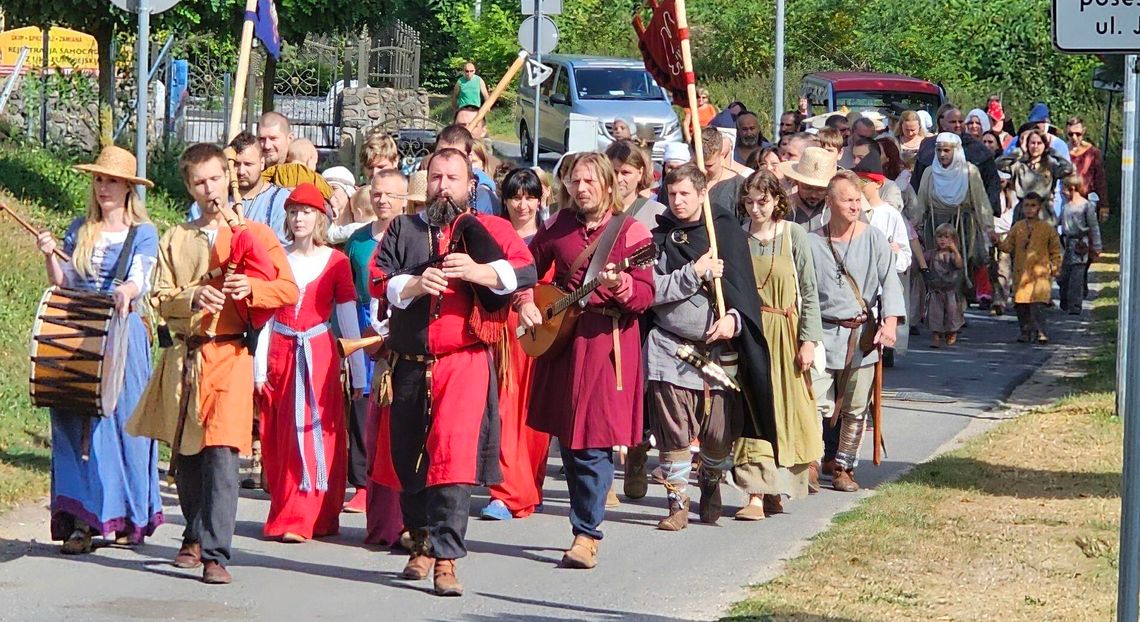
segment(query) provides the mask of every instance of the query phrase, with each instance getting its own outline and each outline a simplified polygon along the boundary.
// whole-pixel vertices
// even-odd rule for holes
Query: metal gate
[[[321,37],[308,40],[300,46],[286,46],[277,64],[273,87],[274,110],[286,116],[292,125],[294,137],[310,139],[319,149],[336,149],[339,145],[341,118],[342,90],[358,86],[358,80],[350,78],[354,74],[351,59],[359,42],[356,37]]]

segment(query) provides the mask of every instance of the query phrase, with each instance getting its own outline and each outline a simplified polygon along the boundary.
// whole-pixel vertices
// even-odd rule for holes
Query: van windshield
[[[933,116],[941,104],[939,96],[935,94],[907,92],[844,91],[835,93],[835,109],[845,106],[852,110],[861,110],[874,109],[888,116],[897,116],[905,110],[925,110]]]
[[[578,99],[583,100],[658,100],[664,97],[660,89],[646,70],[637,68],[618,68],[579,68],[575,70],[575,80]]]

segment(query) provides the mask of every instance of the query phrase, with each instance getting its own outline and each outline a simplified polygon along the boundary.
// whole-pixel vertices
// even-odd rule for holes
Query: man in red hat
[[[435,152],[428,166],[428,206],[419,214],[398,216],[389,226],[378,249],[374,277],[371,295],[386,298],[391,308],[388,348],[398,356],[391,378],[393,394],[390,410],[381,414],[373,476],[379,484],[398,490],[405,524],[415,541],[402,577],[413,580],[425,579],[432,570],[436,595],[459,596],[463,590],[455,575],[455,560],[466,555],[465,538],[472,486],[501,482],[499,463],[499,426],[496,378],[490,347],[505,338],[507,306],[515,289],[528,288],[537,281],[533,257],[506,219],[475,213],[467,201],[476,183],[465,151],[447,148]]]

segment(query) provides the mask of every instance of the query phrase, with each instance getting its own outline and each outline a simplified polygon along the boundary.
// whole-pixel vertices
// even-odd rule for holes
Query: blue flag
[[[246,18],[253,21],[255,35],[261,42],[265,48],[266,52],[274,58],[279,60],[281,53],[281,39],[278,29],[278,16],[273,0],[258,0],[256,13],[247,13]]]

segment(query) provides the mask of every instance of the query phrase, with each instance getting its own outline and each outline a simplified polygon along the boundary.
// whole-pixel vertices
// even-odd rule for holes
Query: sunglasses
[[[1069,133],[1068,131],[1068,136],[1076,138],[1077,137],[1082,137],[1086,134],[1083,132],[1074,132],[1070,131]]]

